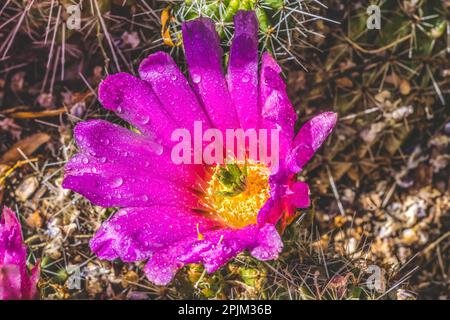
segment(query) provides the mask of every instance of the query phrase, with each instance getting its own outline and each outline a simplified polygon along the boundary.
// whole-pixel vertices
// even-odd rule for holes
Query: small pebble
[[[26,178],[23,181],[15,191],[16,196],[19,201],[24,202],[29,199],[34,192],[35,192],[39,185],[38,181],[35,177],[31,176]]]

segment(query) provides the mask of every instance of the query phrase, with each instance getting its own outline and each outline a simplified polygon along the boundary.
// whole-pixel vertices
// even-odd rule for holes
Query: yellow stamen
[[[199,229],[199,225],[198,223],[196,224],[197,236],[198,240],[204,240],[204,238],[203,234],[200,233]]]
[[[270,173],[266,165],[247,160],[245,163],[237,163],[242,170],[246,165],[246,178],[245,189],[237,195],[230,195],[224,192],[224,186],[219,180],[220,171],[221,166],[216,166],[207,187],[205,196],[202,200],[202,205],[208,209],[213,218],[231,227],[240,228],[257,222],[257,217],[258,213],[269,197],[270,187],[268,181]]]

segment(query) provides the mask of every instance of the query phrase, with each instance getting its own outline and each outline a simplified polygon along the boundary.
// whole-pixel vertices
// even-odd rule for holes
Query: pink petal
[[[150,87],[146,82],[126,73],[118,73],[109,76],[102,82],[99,88],[99,99],[105,108],[111,110],[145,134],[168,146],[174,145],[170,138],[173,131],[179,127],[164,109]]]
[[[286,90],[286,86],[283,80],[280,76],[281,69],[269,53],[263,53],[262,60],[262,64],[260,74],[260,86],[259,90],[260,98],[260,104],[262,107],[262,127],[268,130],[279,130],[279,152],[280,168],[284,167],[285,158],[291,148],[291,144],[294,136],[294,127],[297,116],[287,95]],[[268,144],[268,150],[275,150],[269,139]],[[279,174],[279,171],[274,171],[273,174]]]
[[[278,220],[281,215],[281,205],[279,201],[273,195],[272,197],[268,199],[264,205],[260,210],[257,217],[257,221],[260,226],[261,226],[267,223],[277,223]]]
[[[97,205],[108,207],[113,206],[147,206],[153,204],[165,203],[169,201],[191,207],[196,205],[197,199],[191,188],[195,188],[201,179],[193,166],[181,165],[176,165],[172,162],[168,150],[159,146],[147,138],[116,125],[99,120],[80,123],[75,129],[75,138],[83,152],[73,157],[65,167],[65,178],[63,182],[63,187],[80,193]]]
[[[141,64],[139,68],[139,73],[141,78],[150,84],[156,95],[170,116],[177,121],[181,128],[185,128],[192,132],[194,127],[194,121],[201,121],[204,130],[208,129],[211,125],[198,100],[185,77],[171,57],[171,56],[164,52],[157,52],[147,57]]]
[[[0,223],[0,300],[21,299],[32,299],[36,297],[36,286],[39,275],[39,268],[37,265],[32,271],[31,276],[28,275],[26,263],[26,247],[23,243],[21,231],[21,226],[14,212],[8,208],[4,207]]]
[[[282,244],[280,238],[275,236],[276,230],[274,226],[266,225],[260,228],[256,225],[250,225],[241,229],[224,229],[212,231],[207,231],[203,233],[204,239],[200,240],[193,238],[187,238],[167,248],[155,252],[145,266],[144,270],[149,280],[159,285],[165,285],[171,281],[179,268],[189,263],[197,263],[202,262],[209,273],[213,272],[225,264],[243,250],[248,249],[258,257],[266,260],[276,257],[281,250]]]
[[[222,68],[222,50],[219,42],[219,38],[212,20],[208,18],[200,18],[195,20],[184,23],[182,27],[184,45],[186,58],[189,68],[189,72],[192,84],[195,90],[203,104],[214,126],[225,132],[226,129],[239,128],[239,123],[236,112],[230,97]]]
[[[258,106],[258,37],[257,39],[258,25],[256,14],[252,11],[238,11],[234,18],[235,31],[230,53],[228,72],[228,85],[232,100],[237,112],[241,126],[245,130],[251,128],[256,129],[259,124],[259,116],[261,112]]]
[[[309,187],[307,183],[298,181],[292,184],[289,188],[285,196],[284,195],[284,200],[288,206],[292,207],[294,210],[300,208],[306,208],[310,206]]]
[[[293,172],[299,172],[307,162],[311,159],[314,154],[320,147],[332,131],[337,121],[337,114],[332,112],[325,112],[309,120],[300,130],[296,136],[293,143],[294,148],[288,156],[288,163],[289,169]]]
[[[6,265],[0,265],[0,300],[22,300],[22,274],[21,269],[19,265],[11,264]]]
[[[100,258],[112,260],[120,257],[124,261],[128,262],[146,259],[153,252],[171,245],[171,244],[187,237],[197,236],[197,228],[203,232],[218,226],[212,220],[186,209],[164,205],[157,205],[145,208],[128,208],[122,209],[115,213],[113,217],[103,224],[94,237],[90,242],[91,248]]]
[[[275,123],[281,126],[284,134],[293,136],[294,125],[297,119],[297,116],[286,92],[286,86],[284,80],[280,77],[281,69],[273,58],[269,53],[265,52],[262,57],[260,88],[260,95],[262,110],[262,115],[265,120]]]
[[[280,235],[276,229],[275,225],[271,224],[267,224],[261,228],[257,235],[257,239],[256,241],[257,245],[252,248],[250,252],[256,258],[263,261],[277,259],[282,249],[283,245]]]
[[[0,265],[6,265],[10,264],[15,265],[25,265],[26,261],[26,248],[23,243],[22,238],[21,226],[15,214],[11,209],[4,206],[2,216],[0,222]]]
[[[96,159],[95,162],[105,166],[110,166],[113,172],[116,165],[118,171],[128,170],[134,174],[141,175],[148,177],[157,177],[176,182],[183,182],[195,185],[199,173],[191,166],[182,164],[178,165],[174,164],[171,158],[171,152],[170,148],[162,147],[143,135],[138,134],[122,127],[103,120],[90,120],[78,124],[75,128],[74,133],[77,144],[84,154]],[[66,173],[76,175],[85,172],[92,172],[94,162],[92,163],[81,157],[78,161],[71,161],[66,167]]]
[[[107,164],[103,165],[94,159],[80,153],[79,157],[75,157],[71,159],[70,166],[78,164],[89,172],[78,173],[80,175],[66,174],[62,186],[67,189],[70,189],[84,196],[94,204],[105,207],[145,207],[154,204],[162,204],[169,203],[192,207],[197,205],[197,195],[186,186],[160,178],[147,176],[136,171],[130,171],[130,168],[113,166]],[[92,169],[80,163],[86,159],[93,164]]]

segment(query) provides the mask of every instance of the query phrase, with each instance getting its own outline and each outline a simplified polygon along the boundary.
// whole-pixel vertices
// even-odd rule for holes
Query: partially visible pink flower
[[[214,24],[211,19],[200,18],[183,24],[183,42],[190,75],[189,82],[169,55],[163,52],[153,54],[143,61],[139,70],[140,79],[125,73],[112,74],[104,80],[99,89],[99,98],[105,108],[112,111],[138,129],[140,134],[103,120],[93,120],[79,123],[75,129],[75,139],[81,151],[66,164],[63,186],[82,194],[96,205],[122,208],[101,226],[90,243],[93,251],[101,258],[111,260],[118,258],[126,262],[148,260],[144,270],[148,278],[156,284],[168,284],[179,268],[190,263],[202,263],[208,272],[213,272],[244,250],[260,260],[276,259],[282,248],[282,241],[276,225],[280,221],[288,221],[298,208],[304,208],[310,205],[308,184],[296,180],[295,176],[311,158],[330,133],[336,122],[336,113],[325,112],[310,120],[295,134],[294,127],[297,117],[286,93],[286,86],[280,75],[281,69],[268,52],[263,54],[260,69],[258,58],[257,18],[254,11],[239,11],[235,17],[235,33],[229,58],[228,72],[225,77],[222,67],[223,54]],[[204,129],[215,128],[226,134],[227,129],[279,129],[279,168],[271,171],[267,162],[260,158],[228,164],[175,164],[171,158],[171,149],[177,142],[171,141],[171,135],[177,128],[184,128],[194,135],[194,121],[201,121]]]
[[[37,294],[36,286],[39,275],[39,267],[35,266],[29,275],[27,270],[26,261],[26,248],[22,239],[21,226],[14,212],[8,208],[4,207],[0,223],[0,300],[28,300],[36,298]]]

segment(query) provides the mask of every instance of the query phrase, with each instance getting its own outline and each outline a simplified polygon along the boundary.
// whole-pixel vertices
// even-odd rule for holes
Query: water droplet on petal
[[[162,145],[157,145],[159,146],[155,147],[155,152],[157,155],[161,155],[163,153],[163,149]]]
[[[144,115],[143,117],[142,115],[141,122],[141,123],[145,125],[146,124],[149,122],[150,118],[148,115]]]
[[[118,177],[114,178],[110,185],[112,186],[110,187],[116,188],[120,187],[123,183],[123,179],[121,177]]]
[[[170,76],[172,77],[170,77],[172,81],[174,81],[178,78],[177,77],[174,73],[173,75]]]
[[[242,78],[242,82],[247,83],[249,82],[250,78],[247,74],[244,74]]]
[[[100,163],[106,163],[107,160],[106,157],[102,157],[99,159]]]
[[[117,113],[122,113],[123,109],[122,111],[122,107],[119,106],[116,110]]]
[[[196,84],[200,83],[201,81],[201,76],[198,74],[193,74],[192,79],[192,81]]]
[[[82,161],[84,164],[88,164],[89,163],[89,159],[87,158],[83,158]]]

